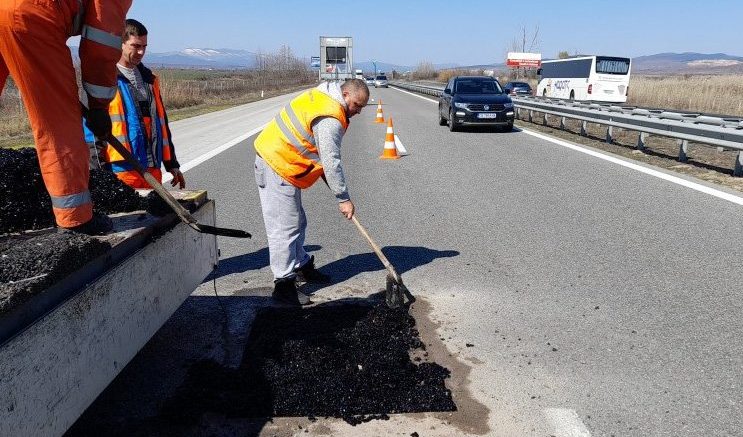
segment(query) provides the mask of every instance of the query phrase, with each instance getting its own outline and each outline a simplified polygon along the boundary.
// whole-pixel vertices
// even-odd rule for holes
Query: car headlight
[[[456,102],[454,104],[455,107],[463,109],[467,109],[467,105],[466,103]]]
[[[513,103],[505,103],[504,106],[505,108],[510,109],[514,107]]]

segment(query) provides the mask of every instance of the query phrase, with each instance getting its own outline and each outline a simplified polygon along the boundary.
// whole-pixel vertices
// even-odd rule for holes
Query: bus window
[[[596,62],[596,72],[606,74],[627,74],[629,70],[630,63],[629,59],[615,58],[607,58],[597,57]]]

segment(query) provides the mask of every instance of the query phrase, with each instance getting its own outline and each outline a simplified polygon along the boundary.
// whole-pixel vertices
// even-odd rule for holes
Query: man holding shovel
[[[273,298],[278,301],[297,306],[309,303],[309,297],[296,289],[296,281],[328,283],[331,278],[316,269],[313,256],[308,255],[304,249],[304,245],[307,222],[301,199],[301,190],[311,186],[323,176],[338,201],[338,209],[348,220],[354,216],[354,205],[350,199],[341,164],[340,151],[342,138],[348,127],[350,118],[360,112],[369,100],[369,90],[364,81],[359,79],[351,79],[344,82],[326,82],[297,96],[271,121],[256,139],[254,145],[256,151],[255,172],[269,246],[270,263],[274,278]]]

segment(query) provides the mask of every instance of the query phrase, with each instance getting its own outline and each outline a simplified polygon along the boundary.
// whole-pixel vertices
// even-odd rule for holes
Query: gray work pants
[[[256,156],[255,165],[255,178],[258,186],[262,210],[269,248],[270,265],[275,279],[288,278],[296,276],[295,270],[309,262],[311,258],[304,249],[305,234],[307,225],[306,215],[301,202],[301,190],[287,182],[276,173],[260,156]]]

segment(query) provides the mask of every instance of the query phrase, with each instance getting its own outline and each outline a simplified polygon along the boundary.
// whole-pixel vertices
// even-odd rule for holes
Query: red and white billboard
[[[508,52],[506,64],[508,67],[515,68],[523,67],[532,68],[539,68],[541,65],[541,53],[528,53],[512,52]]]

